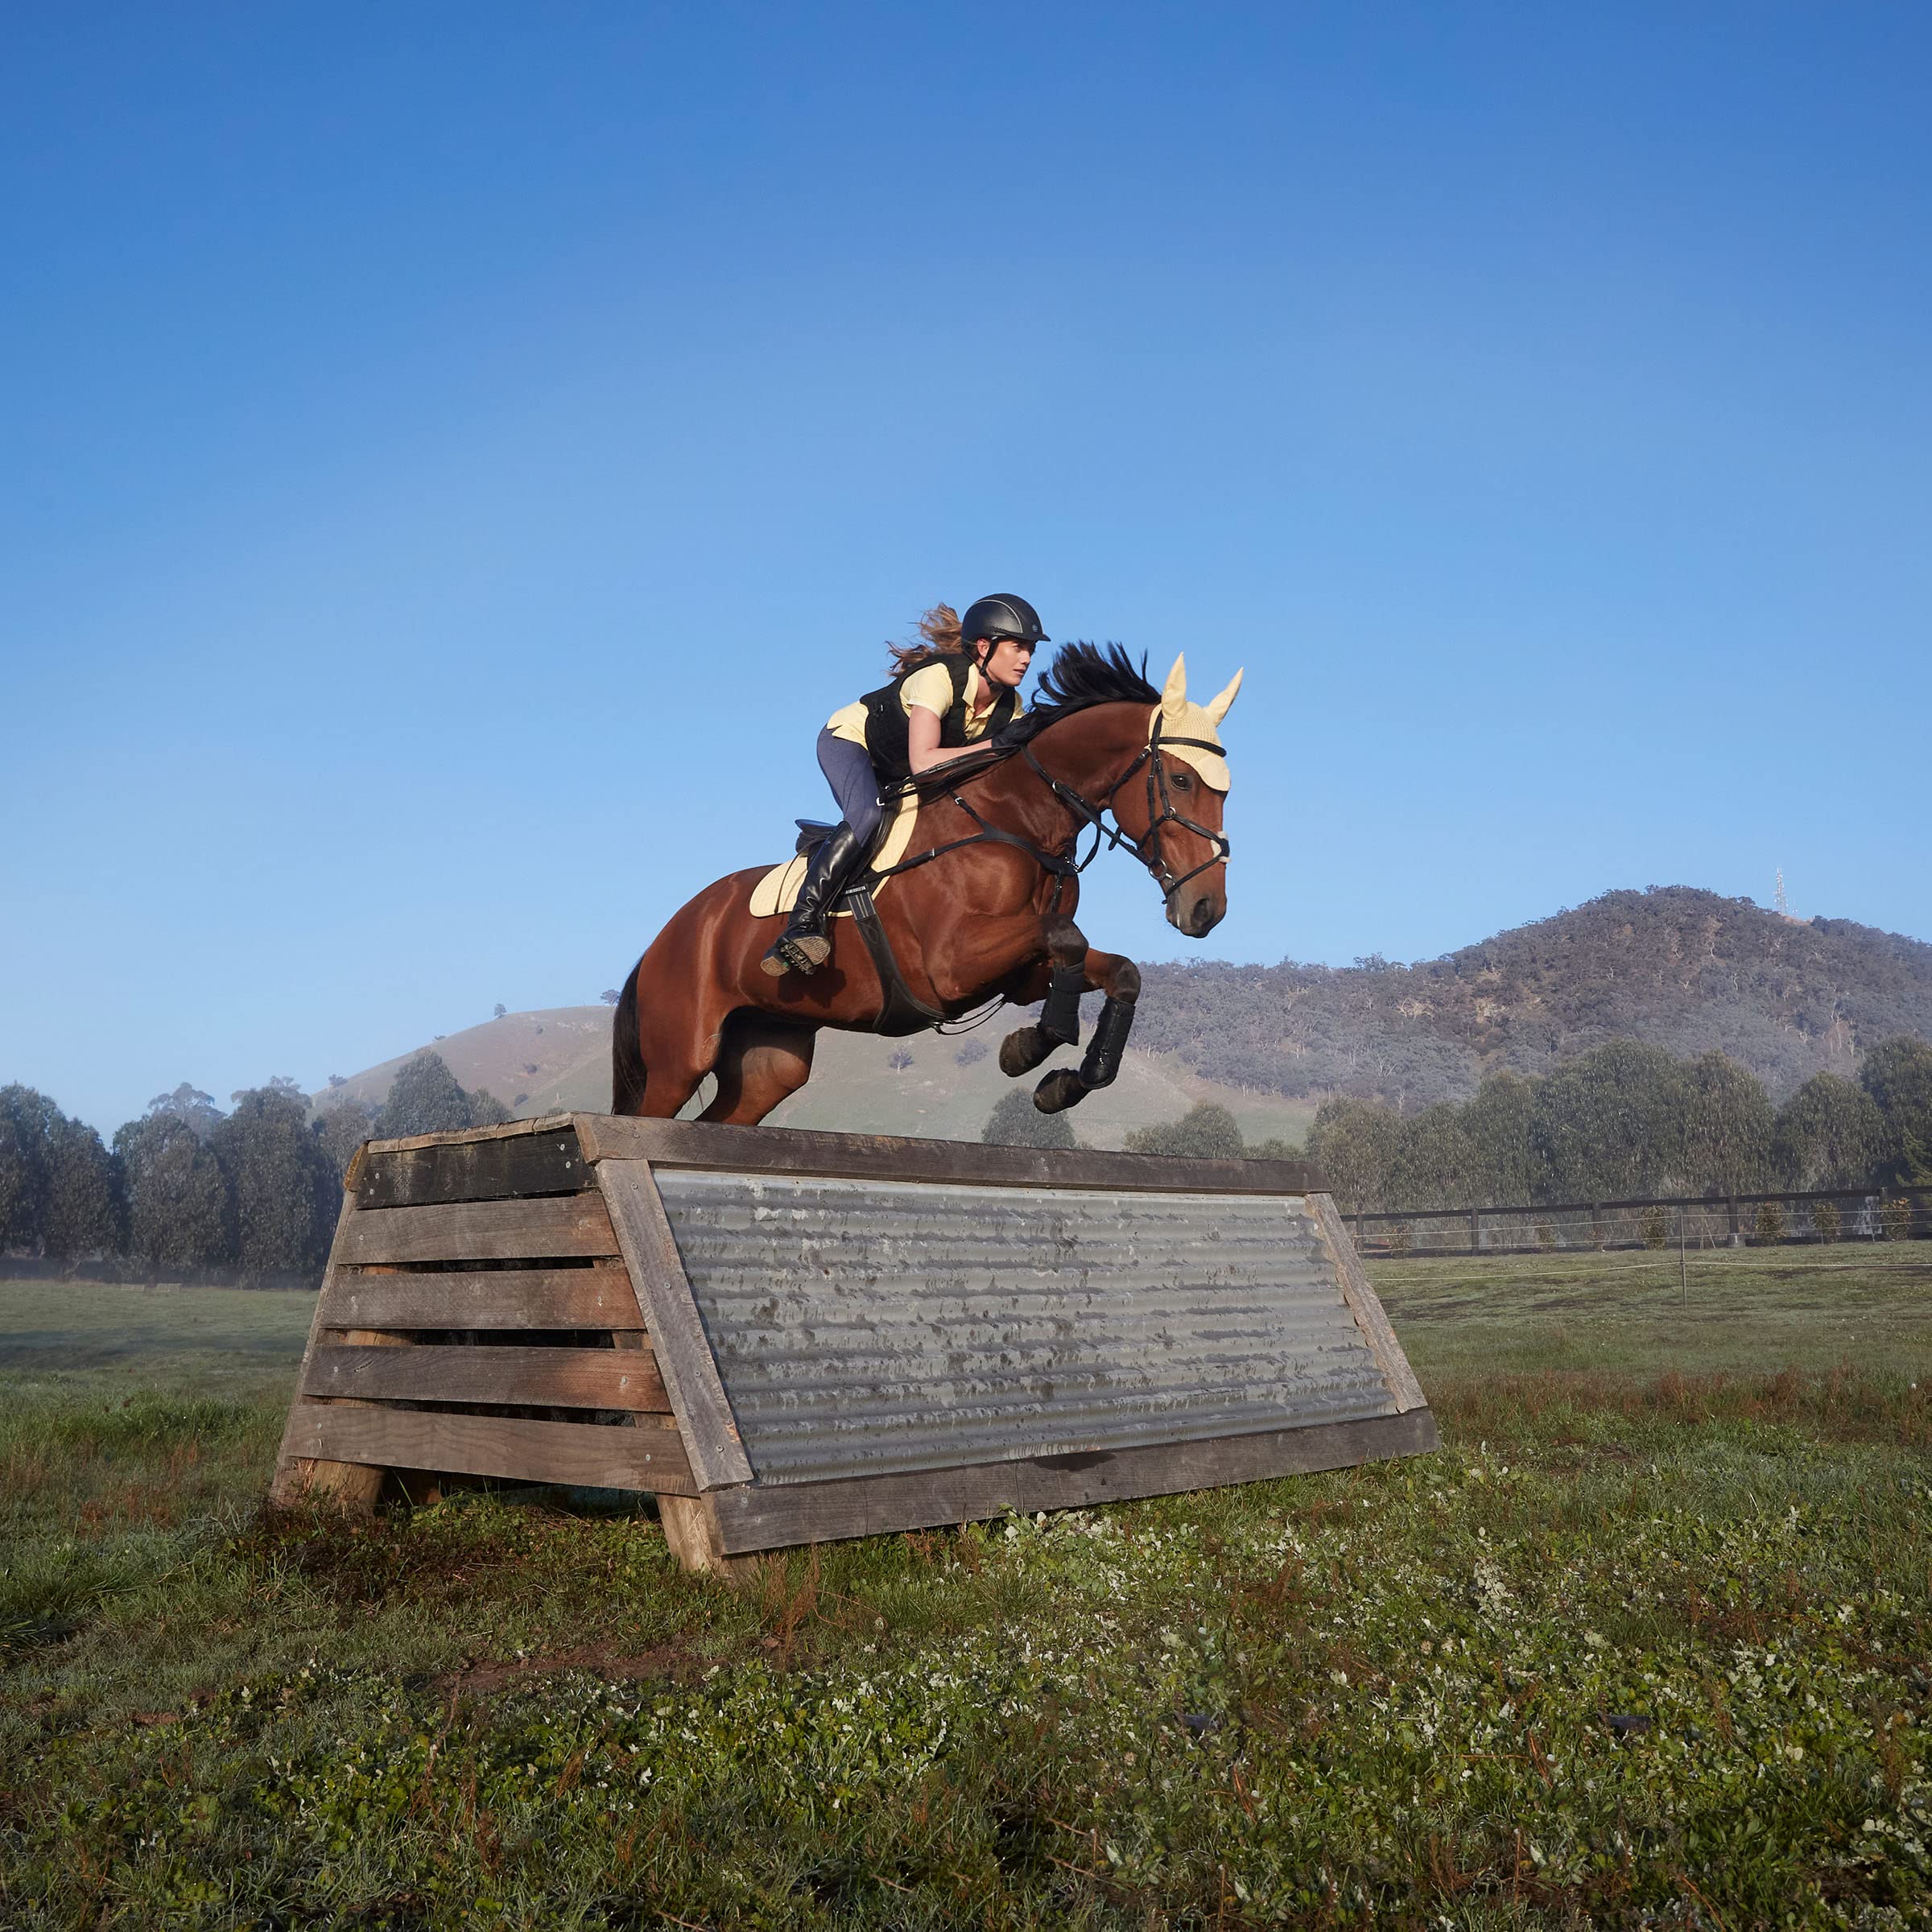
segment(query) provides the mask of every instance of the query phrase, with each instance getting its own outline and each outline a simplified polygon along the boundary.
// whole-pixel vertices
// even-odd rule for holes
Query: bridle
[[[1162,716],[1156,714],[1147,743],[1102,795],[1098,807],[1075,789],[1044,770],[1030,743],[1022,749],[1028,762],[1061,803],[1096,832],[1095,843],[1075,870],[1090,864],[1104,841],[1111,848],[1125,847],[1163,887],[1163,898],[1170,901],[1189,880],[1231,857],[1231,842],[1224,832],[1206,827],[1179,811],[1173,803],[1161,744],[1202,749],[1222,756],[1224,748],[1216,742],[1188,737],[1163,737]],[[1205,840],[1211,857],[1187,872],[1176,876],[1163,851],[1162,832],[1169,824],[1177,825]],[[1145,765],[1148,832],[1137,840],[1118,824],[1117,795]],[[1116,824],[1109,828],[1103,821],[1104,812],[1114,811]]]
[[[962,847],[989,842],[1009,844],[1026,852],[1055,879],[1055,904],[1064,881],[1084,872],[1103,848],[1126,848],[1162,887],[1164,901],[1170,902],[1181,887],[1199,873],[1230,859],[1232,847],[1226,833],[1206,827],[1174,807],[1162,744],[1224,754],[1220,743],[1190,737],[1162,737],[1163,716],[1157,712],[1146,744],[1094,802],[1042,766],[1029,740],[1018,750],[1056,799],[1075,818],[1075,827],[1059,852],[1046,852],[1023,837],[989,823],[954,786],[943,786],[944,794],[980,828],[976,833],[928,850],[873,875],[880,878],[908,871]],[[1177,876],[1163,849],[1162,830],[1170,824],[1193,833],[1208,843],[1211,855],[1200,864]],[[1146,832],[1137,839],[1117,823],[1117,795],[1145,767],[1148,824]],[[1081,831],[1089,827],[1095,835],[1084,857],[1076,857]],[[1111,828],[1104,821],[1108,811],[1114,811],[1116,822]],[[902,782],[902,787],[918,788],[916,778]]]

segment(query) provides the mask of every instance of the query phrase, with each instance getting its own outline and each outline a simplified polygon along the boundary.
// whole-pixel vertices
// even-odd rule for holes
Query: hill
[[[974,1034],[894,1040],[830,1031],[821,1034],[811,1083],[771,1117],[776,1125],[976,1140],[997,1100],[1009,1088],[994,1059],[998,1039],[1019,1020],[1009,1012]],[[485,1088],[522,1117],[571,1109],[603,1111],[609,1100],[609,1009],[589,1005],[510,1014],[430,1042],[465,1089]],[[1315,1110],[1311,1101],[1238,1088],[1193,1071],[1175,1057],[1129,1051],[1117,1084],[1084,1102],[1076,1117],[1079,1136],[1089,1145],[1117,1149],[1132,1129],[1175,1118],[1200,1100],[1218,1100],[1234,1111],[1246,1137],[1301,1139]],[[379,1104],[407,1054],[370,1067],[316,1099],[324,1105],[346,1098]],[[894,1069],[889,1057],[899,1050],[911,1055],[910,1065]]]
[[[1285,962],[1277,967],[1163,964],[1146,967],[1138,1042],[1212,1079],[1303,1099],[1340,1092],[1412,1107],[1467,1096],[1492,1070],[1538,1073],[1613,1038],[1637,1038],[1684,1056],[1716,1047],[1752,1070],[1780,1100],[1817,1071],[1849,1071],[1862,1048],[1900,1033],[1932,1038],[1932,945],[1842,919],[1799,920],[1698,889],[1672,887],[1618,891],[1430,961],[1402,966],[1371,958],[1341,969]]]
[[[1637,1038],[1683,1056],[1718,1047],[1757,1075],[1779,1100],[1819,1070],[1850,1071],[1861,1048],[1899,1033],[1932,1038],[1932,946],[1842,919],[1802,921],[1695,888],[1618,891],[1430,961],[1406,965],[1368,959],[1352,967],[1160,963],[1147,965],[1135,1040],[1116,1087],[1082,1104],[1077,1131],[1094,1146],[1119,1146],[1127,1133],[1211,1099],[1231,1107],[1249,1138],[1299,1137],[1319,1101],[1334,1092],[1384,1099],[1409,1108],[1469,1096],[1489,1071],[1538,1073],[1613,1038]],[[777,1125],[974,1138],[1007,1084],[973,1043],[993,1046],[1013,1020],[1005,1014],[976,1035],[892,1042],[848,1033],[823,1034],[812,1083],[773,1117]],[[609,1009],[593,1005],[508,1015],[434,1043],[465,1088],[485,1088],[521,1115],[607,1106]],[[403,1056],[367,1070],[345,1084],[352,1096],[379,1102]],[[889,1056],[902,1047],[912,1063],[894,1071]]]

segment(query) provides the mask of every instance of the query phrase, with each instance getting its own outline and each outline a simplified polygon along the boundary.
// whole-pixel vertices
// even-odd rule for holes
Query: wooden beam
[[[400,1149],[374,1145],[366,1150],[357,1170],[355,1191],[360,1206],[369,1208],[522,1198],[580,1191],[594,1185],[573,1129],[567,1123],[542,1134],[462,1141]]]
[[[359,1211],[343,1228],[339,1260],[345,1264],[390,1264],[433,1261],[537,1260],[615,1255],[618,1250],[601,1198],[595,1193],[524,1200],[487,1201]]]
[[[621,1117],[580,1115],[574,1117],[583,1151],[589,1161],[648,1161],[658,1166],[837,1178],[1166,1193],[1299,1195],[1321,1183],[1318,1172],[1307,1163],[1274,1161],[1196,1160],[1090,1150],[1037,1150],[910,1137],[820,1133]]]
[[[1426,1410],[1426,1401],[1368,1277],[1360,1258],[1329,1195],[1319,1193],[1307,1195],[1307,1207],[1335,1270],[1345,1303],[1373,1356],[1399,1411]]]
[[[1248,1435],[826,1482],[750,1485],[708,1494],[723,1553],[733,1555],[800,1544],[983,1520],[1012,1509],[1025,1513],[1100,1504],[1347,1467],[1375,1459],[1428,1452],[1440,1444],[1430,1412],[1421,1408],[1398,1415]]]
[[[689,1494],[694,1484],[677,1432],[646,1422],[633,1427],[402,1410],[303,1400],[292,1410],[286,1439],[299,1456],[366,1465],[377,1471],[398,1468],[580,1486]]]
[[[663,1413],[670,1409],[663,1385],[649,1351],[518,1346],[416,1346],[404,1349],[320,1344],[311,1350],[301,1385],[303,1394],[376,1400],[527,1405]]]
[[[369,1141],[365,1146],[372,1152],[390,1152],[426,1147],[471,1144],[543,1134],[572,1125],[574,1117],[567,1113],[481,1127]]]
[[[606,1160],[597,1169],[599,1183],[649,1331],[656,1360],[679,1421],[697,1486],[702,1490],[750,1481],[753,1474],[650,1166],[643,1161]]]
[[[344,1325],[395,1330],[600,1330],[614,1332],[641,1330],[644,1323],[622,1262],[614,1257],[590,1267],[375,1274],[349,1268],[341,1271],[330,1307]]]

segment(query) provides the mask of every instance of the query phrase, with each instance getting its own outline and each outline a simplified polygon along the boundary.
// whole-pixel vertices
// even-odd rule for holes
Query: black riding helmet
[[[1009,638],[1033,646],[1049,642],[1034,608],[1024,599],[1003,592],[979,599],[968,608],[961,620],[961,638],[967,643]]]

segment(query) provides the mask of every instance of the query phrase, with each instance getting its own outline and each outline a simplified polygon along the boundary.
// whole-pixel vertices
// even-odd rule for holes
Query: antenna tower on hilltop
[[[1776,870],[1774,899],[1774,910],[1781,915],[1789,917],[1789,906],[1781,865]]]

